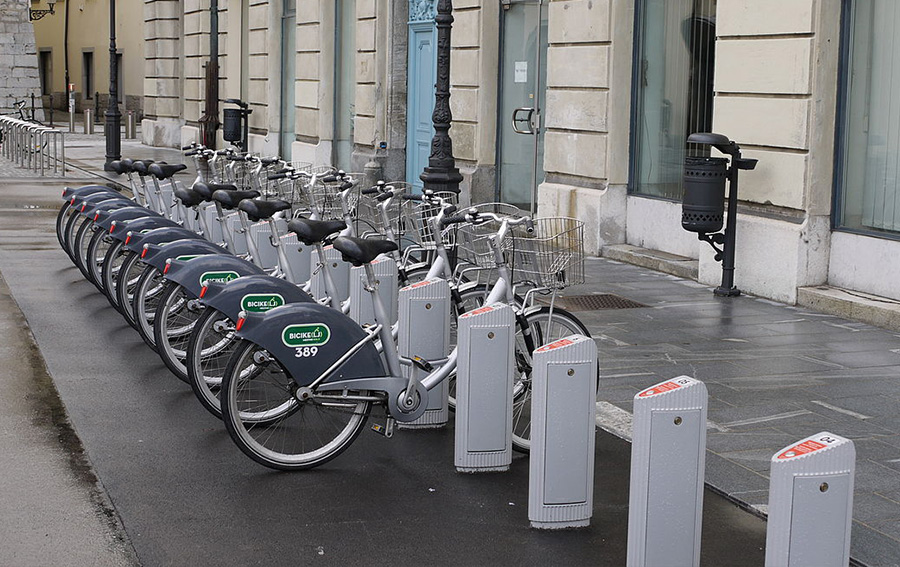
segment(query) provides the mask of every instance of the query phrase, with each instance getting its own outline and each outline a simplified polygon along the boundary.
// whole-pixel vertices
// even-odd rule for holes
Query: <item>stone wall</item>
[[[18,100],[30,100],[32,94],[40,96],[40,83],[33,25],[29,21],[28,9],[31,4],[25,0],[0,0],[0,67],[3,71],[0,75],[0,113],[10,113],[14,111],[13,103]],[[39,120],[43,118],[43,111],[37,110]]]
[[[185,111],[183,84],[183,36],[182,3],[177,0],[146,0],[144,7],[145,58],[144,107],[145,118],[142,122],[142,143],[154,146],[178,147],[181,143],[181,127],[184,123]]]

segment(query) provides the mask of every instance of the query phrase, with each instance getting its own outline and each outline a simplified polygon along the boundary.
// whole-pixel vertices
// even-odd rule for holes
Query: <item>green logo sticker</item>
[[[199,280],[202,287],[206,282],[223,283],[227,283],[239,277],[239,274],[233,271],[223,271],[221,272],[206,272],[201,275]]]
[[[248,294],[243,297],[240,302],[241,310],[251,312],[264,312],[286,304],[283,296],[279,294]]]
[[[180,261],[186,261],[201,257],[201,255],[182,255],[184,256],[179,256],[175,258],[175,260]]]
[[[327,325],[320,323],[314,323],[310,324],[296,324],[285,327],[282,333],[282,340],[285,345],[292,348],[303,347],[321,346],[327,343],[330,338],[330,330]]]

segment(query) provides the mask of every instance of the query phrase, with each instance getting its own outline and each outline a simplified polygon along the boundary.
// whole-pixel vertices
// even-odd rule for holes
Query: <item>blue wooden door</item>
[[[412,184],[416,193],[422,192],[423,183],[419,177],[428,163],[433,132],[432,115],[434,107],[434,92],[436,80],[436,32],[434,21],[410,21],[409,26],[407,127],[407,165],[406,174],[407,182]]]

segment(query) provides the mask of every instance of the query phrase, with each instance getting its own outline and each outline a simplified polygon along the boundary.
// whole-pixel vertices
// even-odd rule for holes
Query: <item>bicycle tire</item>
[[[222,413],[225,426],[233,440],[243,452],[257,463],[276,470],[293,471],[309,469],[326,463],[344,451],[358,436],[363,429],[371,410],[371,402],[359,400],[342,403],[335,399],[328,400],[328,405],[322,404],[320,391],[301,403],[295,395],[297,391],[296,383],[280,363],[273,359],[258,367],[254,359],[257,353],[266,354],[264,350],[250,341],[242,340],[230,359],[223,378],[222,389]],[[349,395],[369,395],[364,390]],[[266,387],[265,380],[272,380],[272,388]],[[323,435],[313,428],[322,428],[326,430]],[[314,412],[317,416],[310,420],[307,415]]]
[[[155,341],[154,328],[153,324],[157,306],[166,282],[162,273],[153,266],[146,266],[136,284],[132,302],[132,311],[137,330],[144,341],[154,352],[158,352]]]
[[[93,235],[87,247],[86,260],[86,268],[89,274],[89,278],[101,292],[106,293],[101,271],[104,260],[112,245],[113,241],[104,230],[96,230]]]
[[[61,247],[65,250],[64,233],[66,224],[71,215],[75,213],[75,208],[71,205],[69,201],[65,201],[61,207],[56,219],[56,233],[57,239]]]
[[[90,238],[94,235],[95,222],[90,218],[87,222],[82,223],[75,236],[73,243],[74,262],[76,266],[85,278],[89,281],[91,281],[88,271],[86,261],[87,248],[90,242]]]
[[[123,259],[113,284],[114,288],[115,306],[131,326],[137,329],[137,323],[134,317],[133,302],[134,292],[140,277],[147,266],[141,262],[139,255],[135,253],[129,253]]]
[[[159,300],[153,322],[155,343],[159,354],[164,363],[174,375],[185,383],[189,382],[185,361],[187,354],[187,348],[193,328],[201,312],[196,303],[196,299],[189,296],[184,287],[174,282],[167,282]]]
[[[104,294],[111,305],[122,314],[122,310],[117,299],[117,290],[118,276],[125,260],[130,257],[133,253],[124,248],[124,243],[116,239],[111,245],[105,256],[100,271]]]
[[[73,262],[74,264],[75,260],[73,250],[73,242],[78,230],[82,224],[91,220],[77,212],[70,216],[66,224],[63,235],[63,248]]]
[[[517,374],[513,396],[513,422],[512,441],[513,449],[522,453],[530,452],[531,422],[531,380],[532,376],[531,355],[536,348],[573,334],[581,334],[590,337],[590,333],[585,325],[576,317],[564,309],[554,308],[551,315],[550,307],[541,307],[517,318],[516,345],[516,354]],[[523,335],[523,325],[531,330],[532,341]]]
[[[234,322],[220,311],[208,306],[198,319],[191,335],[185,362],[190,384],[195,395],[203,407],[218,418],[222,418],[221,402],[220,397],[223,376],[229,360],[239,342],[234,333]]]

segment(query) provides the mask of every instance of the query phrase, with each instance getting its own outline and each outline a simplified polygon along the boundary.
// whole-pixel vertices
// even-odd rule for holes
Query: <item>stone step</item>
[[[861,292],[824,285],[798,288],[797,304],[823,312],[866,323],[895,331],[900,331],[900,301]]]
[[[651,269],[684,278],[694,280],[698,279],[699,260],[694,259],[657,250],[648,249],[626,244],[603,246],[601,253],[603,257]]]

